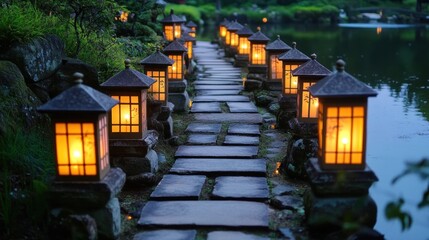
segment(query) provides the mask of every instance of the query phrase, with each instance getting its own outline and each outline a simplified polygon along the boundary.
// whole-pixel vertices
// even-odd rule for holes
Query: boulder
[[[169,81],[168,84],[168,92],[171,93],[182,93],[186,91],[187,85],[187,81],[185,80],[181,80],[183,81]]]
[[[251,79],[247,79],[244,84],[245,91],[251,92],[257,90],[259,90],[261,88],[262,84],[262,82],[258,80]]]
[[[292,144],[288,149],[288,153],[282,165],[285,167],[284,171],[290,176],[299,178],[304,179],[306,176],[306,170],[305,164],[309,158],[317,156],[317,147],[318,147],[316,139],[299,139],[292,143]]]
[[[147,152],[146,156],[135,157],[121,156],[116,157],[114,156],[111,157],[112,164],[113,166],[121,168],[126,174],[128,176],[136,175],[147,172],[155,173],[158,169],[158,157],[155,151],[150,148]]]

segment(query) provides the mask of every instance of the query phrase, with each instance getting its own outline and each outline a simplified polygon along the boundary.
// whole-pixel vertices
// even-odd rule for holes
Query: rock
[[[144,157],[147,153],[150,148],[151,150],[151,145],[146,143],[145,139],[110,139],[109,142],[109,151],[112,163],[113,162],[115,162],[114,158],[129,157]]]
[[[185,111],[188,109],[190,98],[189,100],[189,95],[187,91],[183,91],[185,92],[177,93],[169,93],[168,96],[169,101],[174,104],[174,112],[178,112]]]
[[[167,119],[171,116],[171,112],[169,107],[163,106],[162,105],[161,110],[157,118],[158,121],[164,121],[169,120]]]
[[[81,239],[96,240],[98,235],[96,220],[87,214],[81,214],[75,213],[69,209],[61,208],[55,208],[50,211],[48,221],[50,239],[65,239],[76,240]]]
[[[181,93],[185,92],[187,87],[187,83],[186,80],[181,80],[183,81],[169,81],[168,84],[168,92],[171,93]]]
[[[293,232],[288,228],[279,228],[279,230],[282,234],[285,238],[286,236],[286,240],[295,240],[295,238]]]
[[[97,223],[98,234],[100,239],[118,239],[121,231],[121,220],[120,207],[118,198],[112,198],[106,205],[105,207],[95,210],[89,214],[94,218]]]
[[[318,147],[316,139],[299,139],[292,143],[292,145],[289,149],[288,153],[284,162],[282,165],[286,167],[284,170],[289,175],[293,177],[303,178],[302,179],[306,178],[305,163],[309,158],[317,156],[317,147]]]
[[[8,60],[16,64],[21,71],[26,81],[30,83],[37,82],[48,78],[53,75],[60,65],[65,54],[64,51],[64,44],[61,39],[53,35],[49,35],[41,38],[36,38],[27,43],[12,46],[6,53],[0,55],[0,59]]]
[[[271,104],[270,104],[268,109],[270,113],[277,115],[277,114],[279,111],[280,107],[278,103],[276,102]]]
[[[164,132],[163,130],[164,135],[164,139],[169,139],[173,137],[173,120],[171,116],[165,121],[161,121],[161,122],[163,126]]]
[[[280,195],[288,195],[292,194],[295,190],[295,188],[289,185],[279,185],[271,189],[272,194],[277,196]]]
[[[257,80],[249,79],[247,79],[244,84],[245,84],[244,87],[245,91],[251,92],[259,89],[262,87],[262,82]]]
[[[144,157],[111,157],[112,165],[112,166],[120,168],[125,172],[127,176],[129,176],[136,175],[141,173],[150,172],[155,173],[158,169],[158,159],[157,155],[155,151],[150,149]]]
[[[144,186],[150,186],[154,185],[157,181],[156,175],[152,173],[141,173],[141,174],[130,176],[129,175],[126,179],[126,182],[127,186],[139,187]]]
[[[258,94],[255,98],[255,102],[257,106],[262,107],[266,107],[275,100],[273,99],[275,98],[270,97],[270,96],[263,94],[259,95]]]
[[[164,154],[162,153],[158,153],[158,162],[161,163],[166,163],[167,161],[167,160]]]
[[[95,221],[91,216],[87,215],[71,215],[69,216],[70,220],[69,225],[70,229],[71,239],[79,239],[96,240],[97,238],[97,225]]]
[[[276,120],[278,128],[288,130],[289,128],[289,120],[290,120],[296,117],[297,113],[296,110],[290,111],[288,111],[281,109],[280,108],[276,115],[277,120]]]
[[[293,196],[276,196],[270,200],[270,205],[278,209],[282,209],[280,210],[286,209],[294,211],[299,210],[297,209],[301,206],[302,208],[302,198],[297,197]]]

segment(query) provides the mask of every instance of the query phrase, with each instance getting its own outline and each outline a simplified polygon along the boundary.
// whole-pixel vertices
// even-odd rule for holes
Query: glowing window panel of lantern
[[[231,40],[230,45],[233,46],[238,46],[239,42],[238,39],[239,41],[238,36],[238,34],[234,32],[232,32],[230,38],[231,36]]]
[[[240,37],[239,40],[239,54],[250,54],[250,43],[246,37]]]
[[[166,75],[164,71],[148,71],[147,70],[146,75],[153,78],[153,79],[157,81],[155,83],[151,85],[148,92],[151,94],[155,101],[156,100],[161,101],[165,101],[166,99]]]
[[[113,96],[111,97],[119,101],[119,104],[113,107],[111,111],[111,127],[112,133],[133,133],[140,132],[139,117],[140,117],[139,110],[139,96]]]
[[[174,40],[174,38],[178,38],[182,37],[181,36],[181,26],[179,25],[174,25],[174,37],[172,40]]]
[[[362,164],[363,160],[363,144],[365,115],[365,111],[363,106],[332,107],[330,105],[326,110],[326,124],[325,128],[326,134],[322,140],[321,146],[323,146],[320,152],[323,154],[322,158],[325,164]],[[323,135],[319,135],[320,139]]]
[[[282,71],[283,66],[282,61],[279,60],[277,55],[272,55],[270,56],[271,72],[271,79],[282,79],[283,69]]]
[[[93,176],[97,175],[96,154],[95,150],[96,148],[94,123],[55,123],[56,148],[58,175],[63,176]]]
[[[298,65],[293,65],[285,64],[284,67],[285,68],[284,71],[284,94],[296,94],[297,92],[297,88],[298,78],[297,76],[293,76],[291,72],[298,67],[300,66]]]
[[[319,103],[318,102],[318,98],[313,97],[308,90],[310,86],[315,84],[315,82],[304,82],[303,85],[302,95],[300,103],[301,109],[301,113],[300,111],[301,118],[317,118],[317,111]]]
[[[107,118],[108,117],[104,116],[99,119],[99,131],[100,135],[99,144],[100,145],[99,150],[100,161],[101,169],[107,169],[105,168],[109,166],[109,153],[108,148],[109,150],[108,141],[108,135],[107,122]]]
[[[170,80],[173,79],[178,79],[182,80],[183,72],[183,65],[182,56],[180,55],[169,55],[168,57],[174,61],[173,65],[168,67],[168,77]]]
[[[219,28],[219,32],[221,37],[226,37],[227,30],[226,26],[220,26]]]
[[[194,32],[189,32],[189,34],[190,36],[195,38],[196,37],[196,33]]]
[[[165,37],[167,41],[173,41],[174,39],[174,34],[173,36],[174,28],[174,27],[170,25],[164,25],[164,31]]]
[[[225,41],[226,45],[230,45],[231,43],[231,32],[230,31],[226,31],[226,37]]]
[[[265,44],[253,44],[252,47],[252,59],[251,64],[260,65],[264,65],[266,60],[264,59],[266,58],[265,55],[266,55],[265,50]]]
[[[186,41],[185,44],[185,46],[187,49],[188,58],[191,59],[192,59],[193,51],[193,45],[192,41]]]

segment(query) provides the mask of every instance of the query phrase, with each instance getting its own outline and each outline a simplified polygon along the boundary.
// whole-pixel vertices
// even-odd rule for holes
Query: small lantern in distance
[[[169,44],[163,49],[163,53],[167,56],[174,61],[173,65],[168,67],[168,77],[169,81],[182,81],[184,78],[184,73],[185,65],[184,56],[187,51],[187,49],[180,43],[178,39],[176,39]]]
[[[293,70],[297,68],[302,64],[311,59],[296,48],[296,42],[292,42],[292,49],[282,54],[278,57],[283,63],[282,89],[283,95],[293,95],[297,94],[298,84],[297,77],[291,74]]]
[[[297,117],[300,122],[310,123],[314,124],[317,123],[318,99],[310,94],[308,88],[317,83],[321,79],[325,77],[332,72],[319,63],[316,59],[317,55],[313,53],[311,56],[311,60],[303,64],[299,67],[292,71],[292,75],[298,78],[297,110]]]
[[[327,76],[309,88],[311,94],[319,99],[318,116],[318,136],[319,140],[318,155],[319,164],[322,170],[363,170],[366,166],[366,137],[367,115],[367,98],[378,95],[374,90],[344,71],[345,63],[343,60],[338,60],[336,64],[337,71]]]
[[[155,83],[155,80],[136,70],[130,69],[131,60],[127,59],[125,61],[125,69],[113,76],[103,83],[101,85],[112,98],[118,100],[119,104],[112,108],[109,120],[109,136],[113,139],[142,139],[147,129],[147,91],[150,86]]]
[[[162,53],[158,50],[144,59],[140,63],[144,68],[144,74],[157,81],[153,84],[152,84],[148,92],[152,96],[154,100],[159,101],[166,105],[168,101],[168,67],[173,65],[174,61]]]
[[[227,27],[230,23],[231,22],[226,19],[225,19],[220,23],[219,28],[219,35],[221,39],[225,40],[227,31]]]
[[[183,44],[186,48],[187,49],[187,53],[188,61],[191,61],[193,57],[193,47],[195,40],[196,39],[192,37],[188,34],[182,34],[182,37],[178,40],[183,43]]]
[[[255,33],[249,37],[248,38],[249,41],[251,45],[250,48],[251,48],[249,58],[249,72],[254,72],[254,70],[256,70],[255,72],[262,72],[266,73],[267,68],[266,61],[266,53],[265,48],[270,39],[261,32],[260,27],[258,27],[258,32]],[[260,68],[259,69],[259,71],[255,69]]]
[[[162,23],[164,36],[167,41],[172,41],[176,38],[180,38],[181,36],[181,24],[185,22],[184,20],[174,14],[174,10],[172,9],[171,8],[170,14],[160,21]]]
[[[229,36],[229,43],[227,39],[227,41],[226,44],[230,46],[232,47],[230,48],[235,48],[236,51],[239,44],[239,41],[237,31],[243,28],[243,25],[242,25],[236,21],[235,21],[228,25],[227,30],[227,36]]]
[[[197,26],[198,28],[197,23],[196,25],[193,21],[189,21],[185,26],[189,28],[190,28],[191,31],[189,33],[190,36],[195,38],[196,36]]]
[[[61,181],[101,181],[110,169],[109,158],[107,114],[118,102],[110,97],[82,83],[83,74],[79,73],[75,73],[76,85],[71,87],[38,108],[39,112],[51,114],[55,137],[55,152],[56,174],[57,179]]]
[[[289,46],[280,39],[280,35],[277,35],[277,39],[266,46],[267,58],[268,77],[268,81],[276,81],[280,83],[281,83],[283,71],[282,68],[282,61],[278,60],[278,56],[292,49],[291,48],[290,46]]]

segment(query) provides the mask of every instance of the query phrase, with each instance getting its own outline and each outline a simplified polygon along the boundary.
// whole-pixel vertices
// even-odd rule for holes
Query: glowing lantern
[[[170,59],[174,60],[174,61],[173,65],[168,67],[168,77],[169,81],[182,81],[184,77],[184,71],[185,67],[184,60],[184,56],[187,51],[187,49],[176,39],[164,48],[163,53],[169,57]]]
[[[193,21],[189,21],[185,26],[189,28],[190,28],[191,31],[189,33],[190,36],[195,38],[196,36],[197,26]]]
[[[330,74],[331,72],[316,60],[316,54],[311,55],[311,60],[303,64],[292,72],[292,75],[298,78],[297,110],[297,117],[299,121],[309,123],[317,123],[318,99],[310,94],[308,88],[317,83],[321,79]]]
[[[265,48],[270,39],[263,34],[260,30],[260,28],[258,28],[258,32],[255,33],[248,38],[248,39],[250,43],[250,49],[251,47],[249,58],[250,56],[249,63],[249,67],[248,65],[249,72],[262,72],[266,73],[267,68],[266,61],[266,53]]]
[[[276,40],[268,44],[265,49],[266,49],[267,53],[267,58],[268,80],[271,81],[276,81],[281,82],[283,73],[282,66],[282,61],[279,60],[278,57],[280,55],[291,49],[291,47],[289,46],[281,40],[279,35],[278,35]]]
[[[237,67],[246,67],[248,63],[249,59],[250,49],[250,43],[248,39],[248,37],[254,34],[248,27],[246,24],[245,26],[236,32],[238,36],[238,51],[236,55],[235,56],[234,55],[235,59],[234,65]]]
[[[112,108],[109,120],[109,136],[113,139],[142,139],[144,133],[147,129],[147,121],[146,117],[147,109],[147,90],[155,81],[155,80],[136,70],[130,69],[130,60],[126,59],[125,62],[125,69],[107,80],[103,83],[101,85],[112,98],[118,100],[119,104]]]
[[[297,94],[298,84],[298,77],[291,75],[292,71],[299,67],[302,64],[311,59],[296,48],[296,44],[294,41],[292,44],[292,49],[280,55],[280,56],[277,58],[283,62],[283,66],[282,87],[282,91],[283,95],[293,95]]]
[[[171,8],[170,15],[166,16],[161,22],[163,25],[163,32],[164,36],[167,41],[172,41],[176,38],[180,38],[181,36],[181,24],[185,22],[185,21],[174,14],[174,10],[172,9]]]
[[[322,169],[336,169],[341,170],[354,169],[361,170],[365,169],[366,163],[365,157],[366,151],[367,100],[370,96],[377,96],[376,92],[365,84],[344,71],[345,62],[341,60],[337,60],[337,72],[331,74],[322,79],[317,83],[309,88],[311,94],[319,99],[318,118],[318,135],[319,139],[318,156],[319,164]]]
[[[111,108],[117,104],[117,101],[106,95],[82,83],[83,74],[75,72],[74,76],[77,84],[66,90],[45,104],[39,107],[38,111],[50,114],[53,125],[55,137],[55,150],[56,176],[58,180],[62,181],[66,180],[77,181],[99,181],[106,175],[110,168],[109,159],[107,113]]]
[[[158,49],[157,51],[144,59],[140,62],[144,67],[144,74],[152,78],[156,81],[150,88],[148,92],[153,98],[154,100],[159,101],[166,105],[168,101],[168,67],[173,65],[174,61],[162,53]]]
[[[223,39],[227,38],[226,37],[227,29],[227,26],[231,23],[226,19],[225,19],[220,23],[219,28],[219,36]]]
[[[188,34],[182,34],[182,37],[178,40],[183,43],[187,50],[187,57],[189,61],[192,60],[193,56],[193,47],[195,40],[196,39],[192,37]]]
[[[239,23],[236,21],[233,22],[227,26],[227,37],[226,44],[232,47],[233,48],[237,48],[239,43],[239,41],[237,31],[243,28],[243,26]]]

